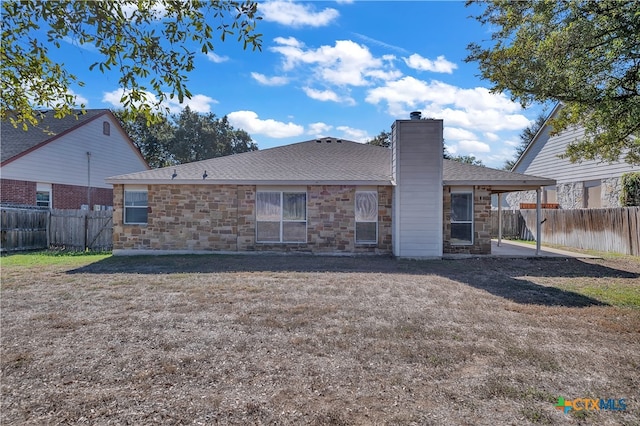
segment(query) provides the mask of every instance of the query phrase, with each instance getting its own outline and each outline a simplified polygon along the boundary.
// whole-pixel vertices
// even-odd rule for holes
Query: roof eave
[[[556,181],[552,179],[538,179],[534,180],[444,180],[442,185],[449,186],[466,186],[479,185],[495,187],[514,188],[514,189],[519,188],[534,189],[543,186],[551,186],[556,184]]]
[[[346,185],[369,186],[392,186],[395,184],[390,180],[230,180],[208,179],[181,179],[177,180],[165,179],[129,179],[107,178],[105,182],[111,184],[138,185],[185,185],[189,184],[194,185],[266,185],[274,186],[277,185],[286,185],[290,186],[299,185]]]

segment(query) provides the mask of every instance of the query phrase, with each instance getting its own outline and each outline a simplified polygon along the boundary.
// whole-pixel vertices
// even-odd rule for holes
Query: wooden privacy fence
[[[112,250],[112,211],[62,210],[58,209],[50,210],[15,208],[1,207],[1,244],[0,251],[5,252],[41,249],[52,247],[62,247],[73,250],[82,250],[87,249],[99,251]]]
[[[542,209],[541,220],[542,244],[546,243],[578,248],[640,256],[640,207],[625,207],[623,208],[560,210],[552,209]],[[521,210],[519,211],[503,211],[503,237],[510,238],[535,239],[536,225],[536,210]],[[492,213],[492,236],[497,236],[498,223],[497,210]],[[532,238],[525,238],[528,234]]]

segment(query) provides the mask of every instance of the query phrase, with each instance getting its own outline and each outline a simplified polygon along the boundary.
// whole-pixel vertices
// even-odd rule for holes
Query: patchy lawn
[[[68,257],[69,261],[26,261],[20,256],[2,257],[1,322],[1,424],[308,424],[312,425],[375,424],[636,424],[640,423],[640,260],[634,259],[579,260],[549,259],[525,260],[481,259],[434,261],[398,261],[386,258],[338,258],[287,256],[205,256],[116,258],[105,256]],[[555,408],[559,397],[625,399],[626,411],[570,411],[567,415]]]

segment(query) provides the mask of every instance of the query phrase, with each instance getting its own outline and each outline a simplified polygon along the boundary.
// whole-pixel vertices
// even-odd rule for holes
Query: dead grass
[[[606,296],[580,294],[580,286],[626,288],[634,299],[640,290],[640,263],[633,260],[514,260],[478,259],[414,262],[377,258],[342,258],[247,256],[199,256],[190,257],[88,258],[83,262],[31,265],[3,260],[1,300],[1,423],[6,424],[302,424],[314,425],[401,424],[640,424],[640,307],[607,301]],[[625,398],[627,411],[565,414],[553,408],[559,398]]]

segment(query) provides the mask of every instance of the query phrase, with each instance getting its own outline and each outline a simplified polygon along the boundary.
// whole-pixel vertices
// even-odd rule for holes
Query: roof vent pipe
[[[420,120],[421,118],[421,112],[419,111],[415,111],[410,113],[410,119],[413,120]]]

